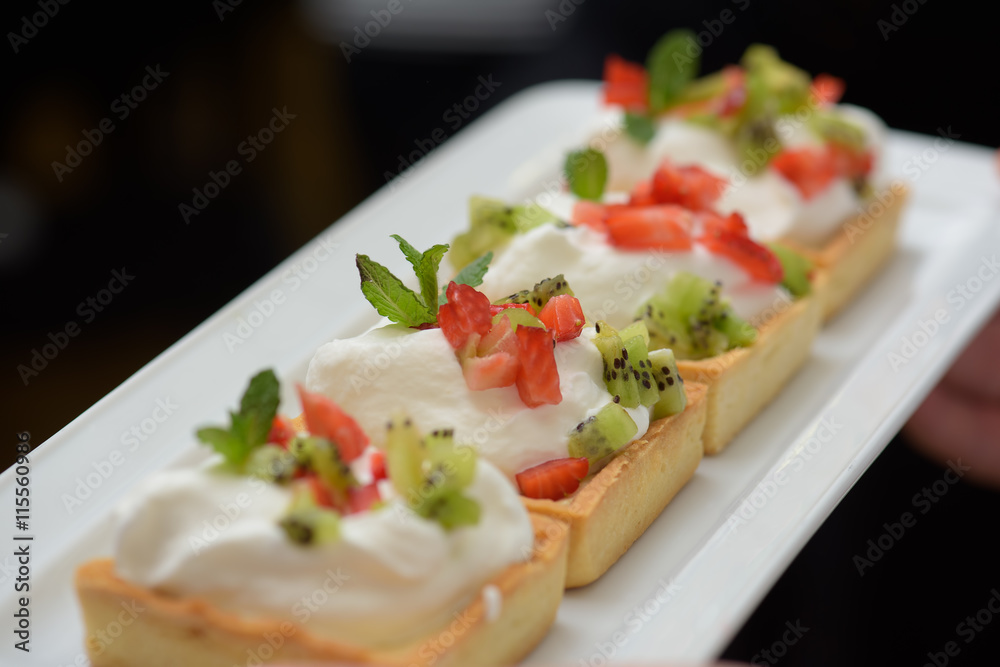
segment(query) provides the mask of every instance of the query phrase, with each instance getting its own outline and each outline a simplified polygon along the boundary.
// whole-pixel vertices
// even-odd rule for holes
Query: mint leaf
[[[412,266],[415,272],[419,272],[419,265],[421,260],[422,254],[400,236],[395,234],[390,236],[397,241],[401,250],[405,256],[407,260]]]
[[[435,322],[436,318],[415,292],[406,286],[386,268],[365,255],[358,254],[355,259],[361,279],[361,289],[364,295],[380,314],[397,323],[412,327]]]
[[[646,62],[649,78],[649,98],[650,110],[654,113],[660,112],[675,103],[686,85],[696,76],[700,66],[700,48],[693,33],[689,30],[674,30],[661,37],[650,51]]]
[[[567,156],[564,166],[564,172],[569,184],[570,191],[581,199],[598,200],[602,197],[606,183],[608,168],[604,153],[591,148],[585,150],[570,152]]]
[[[624,129],[627,135],[641,145],[645,146],[650,142],[655,135],[656,129],[652,119],[646,115],[634,114],[626,111],[624,119]]]
[[[467,265],[453,278],[453,282],[474,287],[480,286],[488,269],[493,256],[492,251],[489,251],[480,257]],[[446,292],[447,286],[442,288],[438,301],[438,305],[444,305],[447,301]]]
[[[277,410],[280,399],[280,385],[272,369],[266,369],[253,377],[242,397],[239,412],[230,412],[231,425],[228,429],[217,427],[205,427],[195,432],[198,439],[212,447],[225,458],[227,462],[236,467],[241,467],[254,449],[265,443]]]
[[[421,294],[421,300],[436,320],[438,301],[437,273],[442,259],[449,246],[445,244],[438,244],[421,253],[399,235],[391,235],[398,243],[400,248],[412,266],[420,284]]]

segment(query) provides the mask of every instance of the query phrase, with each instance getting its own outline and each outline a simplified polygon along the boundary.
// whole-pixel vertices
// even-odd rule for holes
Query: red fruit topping
[[[357,513],[367,511],[377,502],[381,499],[376,483],[374,482],[365,486],[351,487],[348,491],[348,508],[350,513]]]
[[[782,266],[772,251],[744,235],[735,233],[727,229],[710,229],[698,240],[713,253],[729,258],[741,267],[755,280],[772,283],[780,283],[784,278]]]
[[[710,209],[723,192],[727,183],[726,179],[718,177],[696,165],[676,166],[665,160],[654,174],[652,181],[652,196],[658,202],[664,204],[677,204],[694,211]]]
[[[386,459],[384,451],[376,450],[372,452],[370,459],[370,465],[371,471],[374,481],[384,480],[388,478],[386,466]]]
[[[550,332],[555,340],[559,342],[570,340],[579,336],[585,323],[585,319],[581,304],[577,298],[568,294],[561,294],[553,297],[546,303],[538,317]]]
[[[518,356],[503,352],[495,352],[486,356],[475,356],[462,359],[462,370],[469,390],[477,391],[513,385],[517,379],[520,366]]]
[[[312,475],[304,478],[305,482],[312,493],[317,505],[321,507],[334,508],[336,505],[333,495],[328,488],[319,477]]]
[[[308,392],[300,384],[297,388],[302,405],[306,424],[309,432],[313,435],[327,439],[337,446],[342,460],[349,463],[358,457],[368,445],[369,439],[359,425],[336,404],[330,399],[318,393]]]
[[[659,205],[646,207],[620,207],[608,213],[607,224],[610,239],[613,244],[624,248],[637,249],[687,250],[692,247],[690,232],[693,220],[692,213],[677,205]]]
[[[653,188],[652,181],[646,180],[642,180],[635,185],[630,195],[629,206],[644,206],[655,205],[657,202],[653,195]]]
[[[837,175],[834,165],[830,159],[827,151],[822,148],[805,147],[794,149],[786,149],[773,158],[770,165],[796,187],[805,199],[809,199],[826,189],[830,183]]]
[[[554,355],[554,342],[552,336],[547,330],[537,327],[519,326],[516,331],[520,360],[520,366],[516,379],[519,396],[524,404],[529,407],[535,407],[546,404],[558,404],[562,399],[559,383],[559,377]]]
[[[814,78],[811,87],[812,94],[820,106],[826,106],[834,104],[840,100],[845,90],[845,83],[843,79],[826,74],[821,73]]]
[[[475,333],[482,337],[488,333],[492,325],[489,299],[471,286],[458,284],[453,281],[446,288],[447,303],[439,308],[438,322],[443,333],[454,349],[459,349],[465,344],[471,334]]]
[[[852,180],[866,177],[871,170],[873,159],[872,153],[867,150],[860,151],[845,145],[831,142],[827,146],[827,157],[831,162],[836,173]]]
[[[749,231],[742,215],[737,212],[734,212],[725,217],[715,213],[706,212],[702,214],[702,221],[706,235],[722,231],[743,236],[749,236]]]
[[[648,106],[648,76],[643,66],[637,63],[630,62],[612,53],[606,58],[604,68],[604,97],[606,105],[616,105],[632,110],[645,110]]]
[[[505,316],[499,318],[488,333],[478,344],[476,351],[476,356],[483,356],[498,352],[504,352],[517,357],[518,349],[517,340],[509,318]],[[534,316],[534,310],[527,304],[517,304],[527,306],[526,310]]]
[[[608,231],[604,221],[607,214],[607,210],[605,206],[595,202],[584,200],[575,202],[572,213],[572,222],[577,225],[588,227],[602,233]]]
[[[516,474],[516,480],[522,495],[531,498],[557,500],[575,492],[579,488],[580,482],[589,472],[589,462],[587,458],[564,458],[545,462]]]
[[[289,441],[297,434],[291,419],[279,414],[274,417],[271,429],[267,437],[267,442],[277,444],[283,447],[287,448]]]
[[[511,308],[519,308],[528,311],[532,316],[537,316],[537,313],[531,305],[527,303],[504,303],[500,304],[490,304],[490,313],[492,318],[504,310]]]

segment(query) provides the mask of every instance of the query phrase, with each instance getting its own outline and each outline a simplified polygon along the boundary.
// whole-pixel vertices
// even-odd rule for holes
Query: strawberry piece
[[[645,110],[648,106],[648,76],[645,69],[642,65],[628,61],[612,53],[606,58],[604,68],[604,96],[605,104],[621,106],[627,109],[636,110]]]
[[[485,356],[497,352],[504,352],[516,356],[518,352],[517,340],[509,317],[505,316],[498,319],[487,334],[478,344],[475,351],[476,356]],[[517,304],[517,306],[526,306],[525,310],[534,315],[534,310],[527,304]]]
[[[813,147],[784,150],[772,159],[771,166],[796,187],[805,199],[810,199],[827,188],[833,179],[837,176],[836,169],[827,150]]]
[[[554,354],[554,342],[550,333],[545,329],[539,327],[519,326],[516,330],[521,365],[516,378],[516,384],[521,401],[530,408],[546,404],[559,404],[562,399],[559,382],[559,376]]]
[[[377,502],[381,500],[377,485],[374,481],[373,483],[364,486],[352,487],[348,490],[348,509],[350,513],[360,513],[368,510]]]
[[[606,206],[595,202],[584,200],[580,200],[575,203],[572,212],[572,222],[577,225],[588,227],[594,230],[602,233],[607,231],[605,220],[607,213]]]
[[[742,215],[737,212],[733,212],[725,217],[713,212],[705,212],[701,217],[706,235],[719,231],[723,231],[742,236],[749,236],[749,230]]]
[[[629,206],[645,206],[654,205],[659,202],[653,197],[653,186],[651,180],[640,180],[634,187],[630,195]]]
[[[446,288],[447,303],[439,307],[438,322],[443,334],[455,350],[463,347],[470,335],[474,333],[482,337],[488,333],[492,325],[489,299],[471,286],[458,284],[453,281]]]
[[[326,438],[337,446],[342,460],[349,463],[358,457],[368,445],[369,439],[359,425],[334,402],[322,394],[309,392],[300,385],[297,388],[302,405],[306,424],[309,432],[313,435]]]
[[[515,383],[520,369],[520,363],[517,356],[503,352],[495,352],[486,356],[479,356],[469,357],[462,360],[463,375],[470,390],[479,391],[493,388],[510,386]]]
[[[741,267],[755,280],[771,283],[780,283],[784,276],[782,266],[772,251],[765,247],[755,242],[745,235],[734,233],[727,229],[711,229],[698,239],[704,246],[712,252],[730,259]]]
[[[575,492],[579,487],[581,481],[589,472],[589,462],[587,458],[564,458],[545,462],[516,474],[515,477],[521,494],[529,498],[558,500]]]
[[[609,213],[607,221],[608,230],[611,242],[620,247],[632,249],[688,250],[692,247],[690,232],[693,220],[692,213],[677,205],[658,205],[645,207],[619,207]]]
[[[845,83],[843,79],[828,74],[822,73],[815,76],[811,85],[811,92],[817,103],[821,106],[828,106],[834,104],[840,100],[843,95],[845,88]]]
[[[289,441],[296,435],[296,431],[290,418],[277,414],[272,422],[272,426],[265,442],[277,444],[287,449]]]
[[[532,316],[537,316],[537,314],[533,307],[528,303],[504,303],[500,304],[490,304],[490,313],[492,318],[504,310],[511,308],[519,308],[528,311]]]
[[[337,507],[333,495],[328,487],[322,481],[319,477],[313,474],[304,478],[306,484],[313,495],[316,503],[319,507],[333,508]]]
[[[666,159],[656,171],[652,180],[652,196],[656,202],[664,204],[678,204],[691,210],[697,211],[710,209],[723,192],[727,184],[726,179],[718,177],[696,165],[675,166]]]
[[[867,150],[860,151],[848,146],[830,141],[827,145],[827,158],[831,161],[835,173],[852,180],[862,178],[868,175],[872,168],[873,158],[871,151]]]
[[[384,452],[380,450],[374,450],[370,457],[370,467],[374,482],[375,481],[383,480],[388,478],[386,466],[386,457]]]
[[[546,303],[538,317],[552,334],[554,339],[558,342],[570,340],[579,336],[585,323],[585,317],[579,300],[574,296],[567,294],[561,294],[553,297]]]

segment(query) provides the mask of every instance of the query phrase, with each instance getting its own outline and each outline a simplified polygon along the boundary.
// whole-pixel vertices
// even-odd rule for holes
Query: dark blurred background
[[[446,111],[469,95],[482,75],[502,84],[462,125],[530,85],[562,78],[599,78],[606,53],[616,52],[638,62],[663,31],[683,26],[712,34],[702,56],[703,72],[736,61],[750,42],[767,42],[808,72],[829,72],[848,81],[846,101],[873,108],[893,127],[927,133],[951,125],[963,141],[999,145],[996,23],[972,2],[856,0],[839,4],[752,0],[692,2],[572,0],[315,0],[297,3],[227,0],[141,4],[8,0],[0,11],[4,84],[0,116],[0,281],[3,299],[0,351],[0,432],[10,441],[24,429],[41,443],[379,187],[437,129],[454,134]],[[812,628],[775,661],[787,664],[924,664],[952,638],[958,621],[981,608],[1000,579],[996,553],[998,495],[959,483],[925,522],[862,579],[851,564],[851,554],[908,506],[910,495],[942,474],[897,438],[802,553],[725,653],[746,661],[781,638],[787,620]],[[997,664],[1000,618],[950,661],[963,664]],[[37,376],[18,371],[73,321],[80,329]],[[210,200],[194,199],[232,159],[242,166]],[[96,302],[117,271],[135,277],[106,303]],[[267,145],[244,143],[285,110],[272,127],[286,125]],[[384,24],[368,42],[357,34],[374,18]],[[204,210],[184,216],[178,206],[204,204]]]

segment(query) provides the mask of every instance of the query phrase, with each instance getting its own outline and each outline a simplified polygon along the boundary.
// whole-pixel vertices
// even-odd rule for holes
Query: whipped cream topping
[[[672,275],[683,270],[723,284],[723,296],[728,297],[737,315],[750,320],[779,303],[791,300],[781,286],[751,280],[747,273],[735,263],[712,253],[696,243],[691,251],[667,252],[651,250],[631,251],[608,244],[603,234],[585,227],[560,228],[554,225],[542,225],[523,234],[516,235],[493,262],[479,289],[493,301],[530,286],[545,278],[562,273],[580,301],[589,322],[604,320],[616,328],[623,328],[634,320],[643,302],[662,290]]]
[[[667,116],[659,119],[657,133],[645,148],[629,138],[622,132],[612,141],[601,140],[609,167],[608,187],[612,190],[630,190],[638,181],[650,178],[664,157],[679,165],[695,164],[729,181],[730,185],[715,207],[722,213],[738,212],[743,215],[753,237],[760,240],[788,238],[810,245],[820,244],[833,233],[842,220],[859,209],[861,202],[849,181],[838,177],[824,193],[806,201],[789,182],[771,168],[760,170],[759,165],[742,160],[726,138],[714,130],[674,117]],[[835,105],[834,111],[864,129],[867,143],[873,154],[872,183],[878,189],[886,184],[883,154],[887,129],[883,122],[869,110],[849,105]],[[807,122],[790,115],[781,117],[774,123],[779,137],[785,147],[821,145],[820,139],[808,129]],[[598,119],[602,128],[613,122],[621,123],[621,110],[607,110]]]
[[[114,555],[118,575],[136,584],[170,594],[198,597],[245,617],[286,620],[301,624],[325,638],[374,647],[420,638],[446,626],[499,572],[530,555],[534,540],[532,525],[517,492],[502,474],[482,459],[477,462],[476,477],[465,493],[481,503],[480,523],[446,532],[438,523],[418,517],[398,498],[390,498],[383,508],[341,518],[341,539],[323,545],[301,546],[292,543],[277,524],[292,498],[289,488],[219,470],[220,457],[214,457],[205,466],[160,472],[135,490],[117,509],[118,531]]]
[[[416,330],[388,324],[354,338],[334,340],[319,348],[308,367],[306,387],[332,398],[362,426],[376,447],[384,443],[386,414],[398,410],[408,415],[423,432],[444,427],[454,428],[456,443],[473,446],[511,479],[516,473],[543,462],[568,456],[567,442],[571,430],[612,400],[603,379],[603,359],[593,342],[594,328],[585,328],[580,337],[555,345],[555,359],[560,377],[561,403],[528,408],[521,400],[515,386],[473,391],[468,388],[459,361],[440,329]],[[638,427],[637,436],[645,433],[649,423],[649,408],[640,407],[627,410]]]

